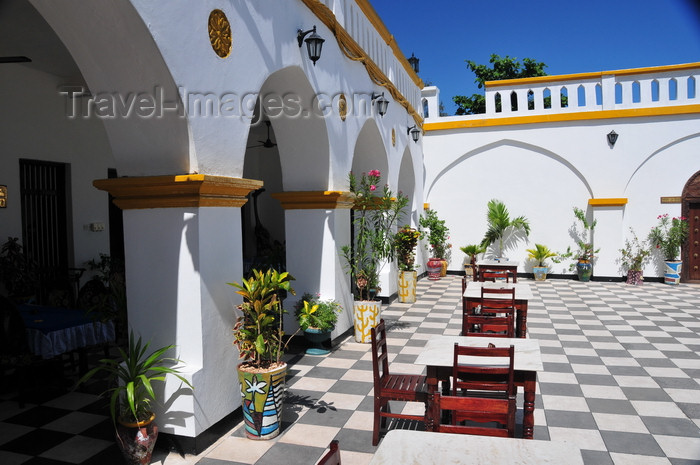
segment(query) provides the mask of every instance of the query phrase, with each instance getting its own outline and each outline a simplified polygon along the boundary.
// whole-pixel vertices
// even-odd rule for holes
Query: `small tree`
[[[503,58],[496,54],[491,54],[489,62],[494,66],[480,65],[470,60],[466,60],[468,68],[476,75],[475,82],[479,89],[483,88],[486,81],[490,81],[534,77],[547,75],[544,70],[547,65],[542,62],[538,62],[530,58],[524,58],[522,64],[516,58],[512,58],[507,55]],[[486,113],[485,98],[484,94],[474,94],[470,97],[459,95],[453,97],[453,101],[458,107],[456,111],[456,115],[476,114]],[[511,104],[514,108],[515,103],[512,100]]]
[[[504,239],[507,232],[514,233],[521,230],[528,237],[530,230],[530,226],[526,217],[520,216],[511,220],[508,210],[503,202],[497,199],[493,199],[488,202],[487,209],[487,222],[488,228],[481,243],[482,246],[487,247],[497,242],[499,243],[498,256],[502,255],[504,247]]]

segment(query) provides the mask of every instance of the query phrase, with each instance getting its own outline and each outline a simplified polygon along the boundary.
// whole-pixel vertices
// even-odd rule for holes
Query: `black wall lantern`
[[[302,43],[306,42],[308,54],[314,65],[315,66],[316,61],[320,58],[323,44],[326,41],[316,33],[316,25],[312,29],[305,31],[298,29],[297,34],[298,43],[300,48],[302,47]],[[310,32],[311,34],[308,38],[304,39]]]
[[[375,102],[379,115],[383,117],[387,113],[389,101],[384,97],[384,92],[380,93],[382,94],[373,93],[371,99],[374,103],[375,99],[377,101]]]
[[[413,141],[417,143],[421,131],[415,125],[412,126],[407,128],[407,134],[410,134],[413,140]]]
[[[416,74],[419,72],[419,59],[412,53],[411,57],[407,60],[412,68]]]
[[[618,138],[618,135],[614,130],[607,134],[607,138],[608,142],[611,146],[614,146]]]

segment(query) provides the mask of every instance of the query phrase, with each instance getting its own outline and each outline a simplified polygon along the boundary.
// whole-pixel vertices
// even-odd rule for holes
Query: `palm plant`
[[[528,258],[536,260],[538,267],[546,267],[545,260],[558,256],[556,255],[558,254],[550,250],[547,246],[540,244],[535,244],[535,248],[525,250],[529,253]]]
[[[470,244],[459,248],[460,250],[468,256],[470,261],[470,264],[473,265],[476,263],[476,256],[482,253],[486,253],[486,247],[480,244]]]
[[[487,209],[487,222],[488,228],[481,243],[482,246],[487,247],[497,242],[499,246],[498,251],[499,256],[503,253],[504,245],[504,238],[507,232],[523,231],[526,237],[529,235],[530,227],[528,220],[522,215],[511,220],[508,210],[503,202],[497,199],[493,199],[488,202]]]

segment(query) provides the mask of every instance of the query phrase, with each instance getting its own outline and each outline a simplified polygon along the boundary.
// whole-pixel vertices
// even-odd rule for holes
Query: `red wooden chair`
[[[506,282],[510,282],[514,280],[513,273],[510,271],[499,269],[492,269],[481,267],[479,269],[479,281],[481,282],[501,280],[505,279]]]
[[[515,303],[515,290],[512,288],[489,288],[481,286],[481,294],[480,305],[477,309],[470,312],[465,311],[464,318],[466,318],[466,336],[506,337],[510,338],[514,337],[515,329],[515,316],[516,312]]]
[[[442,397],[439,393],[435,394],[431,414],[437,431],[443,432],[510,437],[514,437],[516,404],[516,388],[514,382],[514,347],[468,347],[455,344],[454,353],[452,395]],[[459,359],[465,356],[473,357],[471,361],[465,363]],[[478,362],[473,358],[484,358]],[[493,358],[500,358],[499,363]],[[449,421],[442,420],[449,417]],[[443,415],[446,411],[448,415]]]
[[[427,406],[427,388],[426,377],[421,375],[389,373],[388,350],[386,338],[386,330],[383,318],[378,325],[371,329],[372,357],[374,385],[374,406],[373,445],[378,445],[380,429],[383,428],[383,418],[390,418],[421,421],[425,421],[425,414],[421,416],[398,413],[391,413],[389,401],[423,402]]]
[[[332,440],[329,446],[330,450],[317,462],[317,465],[341,465],[341,459],[339,445],[339,440]]]

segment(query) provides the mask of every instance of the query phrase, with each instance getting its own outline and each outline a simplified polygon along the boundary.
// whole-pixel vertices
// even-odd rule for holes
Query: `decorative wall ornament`
[[[396,135],[395,128],[392,128],[391,137],[392,142],[392,146],[394,146],[395,148],[396,142]]]
[[[338,110],[341,120],[344,121],[346,120],[347,112],[347,101],[345,96],[344,93],[341,93],[339,98],[338,105]]]
[[[208,21],[208,31],[211,44],[213,49],[218,56],[222,58],[225,58],[229,56],[232,48],[232,37],[230,24],[225,14],[222,10],[216,9],[210,13]]]

